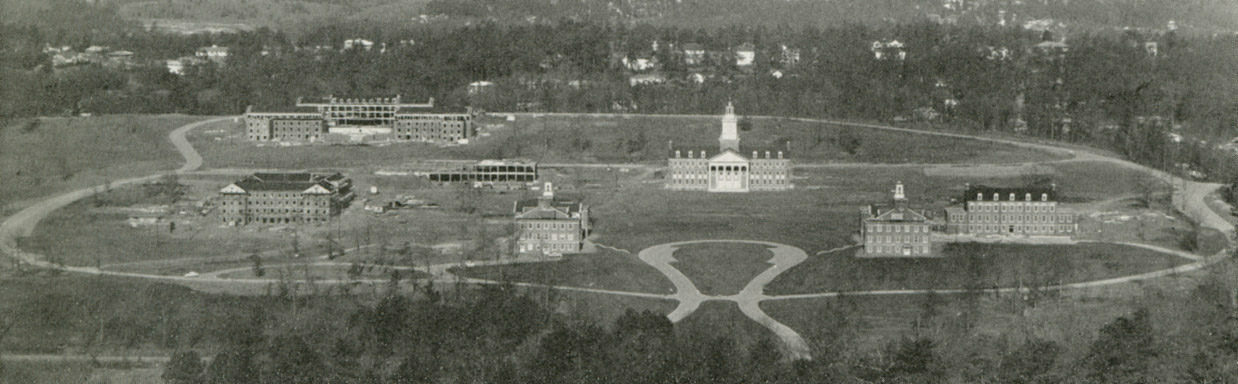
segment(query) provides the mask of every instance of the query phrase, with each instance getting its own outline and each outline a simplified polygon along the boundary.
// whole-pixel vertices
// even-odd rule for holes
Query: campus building
[[[514,206],[515,221],[517,225],[517,251],[522,254],[540,253],[550,255],[558,255],[580,251],[584,240],[590,231],[589,208],[581,202],[555,199],[552,183],[545,183],[542,196],[535,200],[515,201]]]
[[[693,190],[717,192],[779,191],[792,189],[791,176],[791,163],[788,154],[781,150],[762,148],[741,148],[737,130],[738,122],[732,103],[728,103],[723,119],[718,152],[702,149],[685,149],[675,148],[672,143],[665,176],[666,188],[674,190]],[[744,156],[750,152],[751,157]]]
[[[538,176],[537,162],[526,160],[429,160],[406,164],[402,167],[415,176],[424,177],[433,182],[443,183],[460,182],[489,183],[526,183],[536,181]]]
[[[946,232],[953,234],[1053,236],[1074,236],[1077,231],[1077,220],[1073,210],[1058,205],[1056,187],[999,188],[967,185],[962,207],[950,207],[946,209]]]
[[[329,139],[358,141],[366,139],[382,139],[442,143],[462,143],[475,135],[471,113],[414,113],[409,110],[416,108],[433,108],[433,98],[426,103],[404,103],[399,95],[393,98],[349,99],[330,97],[319,103],[302,102],[299,98],[292,111],[256,111],[251,107],[247,108],[245,115],[246,137],[252,141],[306,141],[313,142]]]
[[[924,211],[909,208],[903,185],[900,181],[895,187],[892,204],[888,206],[872,205],[861,209],[860,222],[860,230],[863,246],[856,254],[861,257],[925,257],[934,255],[931,240],[931,223]]]
[[[352,199],[351,180],[339,173],[329,174],[294,173],[255,173],[225,187],[219,191],[220,210],[223,222],[232,225],[243,225],[252,223],[275,224],[318,223],[325,222],[338,213]]]

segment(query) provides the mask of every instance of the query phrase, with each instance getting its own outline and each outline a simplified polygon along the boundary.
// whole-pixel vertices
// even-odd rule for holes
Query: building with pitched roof
[[[762,148],[741,148],[737,129],[738,121],[732,104],[728,103],[725,114],[722,119],[722,127],[719,139],[719,150],[711,157],[710,150],[682,149],[671,146],[665,178],[666,188],[674,190],[692,190],[718,192],[778,191],[792,189],[791,176],[791,164],[788,154],[781,150]],[[751,157],[744,156],[750,151]]]
[[[256,173],[226,186],[219,191],[220,210],[223,222],[232,225],[242,225],[254,223],[275,224],[324,223],[339,213],[352,198],[351,180],[340,173],[328,174],[298,173]]]
[[[903,184],[898,181],[893,192],[893,204],[888,206],[870,205],[861,209],[860,224],[860,232],[863,246],[856,254],[861,257],[925,257],[934,256],[931,240],[931,222],[924,211],[910,208],[905,193]]]
[[[1077,219],[1073,210],[1059,206],[1055,186],[1044,187],[999,188],[967,185],[961,206],[946,208],[946,233],[965,234],[1043,236],[1074,236],[1077,231]]]
[[[550,255],[579,252],[590,229],[588,206],[578,201],[562,199],[556,199],[552,183],[546,182],[541,195],[537,200],[515,201],[513,207],[517,229],[517,251],[522,254],[531,254],[538,253]]]

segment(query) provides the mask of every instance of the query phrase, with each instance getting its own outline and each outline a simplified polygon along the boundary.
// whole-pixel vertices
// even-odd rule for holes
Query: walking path
[[[668,317],[675,322],[688,316],[705,300],[726,300],[736,302],[744,314],[776,333],[786,344],[793,358],[809,358],[809,349],[800,334],[765,314],[758,305],[765,300],[834,297],[840,292],[792,295],[765,296],[764,287],[782,273],[806,259],[808,255],[798,248],[769,242],[729,240],[708,240],[658,245],[641,251],[638,257],[671,279],[677,292],[670,295],[524,283],[512,285],[678,301],[678,306]],[[684,274],[670,265],[675,247],[700,242],[744,242],[768,245],[774,248],[773,265],[755,278],[738,294],[727,296],[704,296]],[[1091,161],[1104,162],[1145,172],[1175,185],[1174,206],[1200,225],[1224,232],[1233,241],[1234,226],[1208,206],[1205,198],[1222,185],[1184,180],[1164,172],[1126,161],[1082,150],[1078,151],[1045,144],[942,132],[927,131],[825,119],[782,118],[795,121],[830,124],[913,134],[944,136],[1006,144],[1066,155],[1067,159],[1046,162]],[[218,277],[226,271],[218,271],[197,277],[168,276],[100,270],[96,268],[53,265],[38,255],[24,252],[17,247],[16,238],[30,235],[39,221],[55,210],[103,190],[105,186],[96,186],[54,196],[24,209],[0,223],[0,251],[35,266],[79,273],[144,278],[186,283],[235,284],[271,284],[274,279],[226,279]],[[1129,244],[1192,259],[1192,263],[1164,270],[1116,278],[1048,287],[1048,289],[1061,290],[1120,284],[1198,270],[1227,257],[1228,249],[1206,257],[1144,244]],[[185,137],[186,133],[200,126],[233,118],[221,117],[189,124],[173,131],[168,138],[185,159],[185,164],[176,173],[190,173],[201,167],[203,160]],[[502,284],[494,281],[461,277],[450,273],[448,268],[460,266],[457,262],[414,268],[432,274],[434,281],[477,284]],[[849,296],[923,294],[931,290],[875,290],[845,293]],[[925,164],[837,164],[800,165],[804,167],[920,166]],[[650,166],[630,164],[553,164],[559,167],[612,167],[645,168]],[[113,181],[112,187],[154,180],[162,174]],[[714,118],[714,115],[625,115],[667,118]],[[364,280],[324,280],[319,283],[382,282],[386,279]],[[588,116],[617,116],[610,114],[543,114],[522,115]],[[244,174],[245,170],[214,170],[203,173]],[[962,293],[962,289],[930,291],[941,294]],[[999,292],[1014,292],[1027,288],[1009,287],[995,290]],[[477,264],[482,265],[518,262],[534,262],[538,260],[505,261]],[[781,118],[768,116],[751,116],[758,119]]]

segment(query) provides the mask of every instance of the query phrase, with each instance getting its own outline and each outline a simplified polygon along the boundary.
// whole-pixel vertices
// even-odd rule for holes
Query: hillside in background
[[[530,23],[565,19],[622,24],[642,23],[683,28],[708,28],[735,24],[773,26],[782,25],[827,27],[855,23],[874,25],[928,20],[965,25],[1025,24],[1031,21],[1051,19],[1073,28],[1163,28],[1172,19],[1182,30],[1209,33],[1238,31],[1238,1],[1232,0],[901,0],[801,0],[779,1],[751,0],[337,0],[98,0],[94,2],[78,0],[0,0],[0,20],[11,23],[39,23],[45,25],[66,18],[98,17],[110,13],[169,32],[222,32],[266,27],[294,34],[325,25],[362,25],[385,28],[423,24],[451,26],[484,21],[507,23]],[[94,16],[73,15],[80,9],[89,9]]]

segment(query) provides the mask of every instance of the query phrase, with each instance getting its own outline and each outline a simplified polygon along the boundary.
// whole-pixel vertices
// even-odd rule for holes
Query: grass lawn
[[[183,159],[168,141],[168,133],[182,125],[209,118],[197,116],[167,115],[111,115],[95,117],[22,119],[9,120],[0,130],[0,176],[5,182],[0,184],[0,209],[9,210],[11,204],[29,199],[89,186],[103,184],[108,181],[172,170],[182,166]]]
[[[688,245],[678,249],[672,254],[675,261],[672,265],[689,277],[699,290],[705,295],[730,295],[739,293],[754,277],[772,266],[767,262],[773,258],[773,253],[765,245],[737,243],[707,243]]]
[[[767,288],[768,294],[786,294],[887,289],[937,289],[1009,287],[1023,285],[1043,285],[1089,281],[1161,270],[1185,263],[1190,260],[1136,247],[1109,244],[1041,245],[960,243],[947,245],[943,252],[946,257],[918,259],[888,258],[861,259],[853,257],[855,248],[814,256],[775,279]]]
[[[635,297],[568,291],[551,291],[548,296],[544,289],[528,288],[531,297],[538,298],[549,297],[557,306],[553,307],[558,313],[570,318],[593,322],[599,326],[613,327],[616,319],[629,309],[637,311],[649,311],[662,315],[670,314],[677,306],[675,301]]]
[[[322,167],[397,165],[414,158],[432,159],[529,158],[544,162],[615,162],[664,163],[667,155],[667,143],[673,141],[676,147],[716,149],[721,116],[714,118],[627,117],[522,117],[512,123],[489,117],[477,118],[476,125],[489,136],[474,138],[469,145],[445,147],[422,143],[400,143],[389,145],[306,145],[285,147],[267,144],[261,147],[242,138],[240,125],[234,125],[228,133],[205,132],[190,136],[209,167],[311,168]],[[788,140],[794,161],[806,162],[943,163],[1014,163],[1055,159],[1055,155],[1009,145],[980,142],[964,139],[890,132],[880,130],[843,128],[827,124],[778,120],[753,120],[753,130],[740,133],[745,145],[757,147],[786,148]],[[840,142],[846,138],[854,138],[857,143],[854,151],[843,151]]]
[[[235,279],[271,279],[286,276],[291,279],[300,280],[344,280],[367,279],[390,279],[392,275],[392,269],[387,267],[374,265],[360,265],[359,273],[354,276],[349,273],[351,267],[343,265],[317,265],[289,264],[279,264],[275,265],[263,265],[263,276],[257,276],[252,268],[220,274],[220,278]],[[428,273],[412,270],[399,270],[401,279],[418,279],[431,277]]]
[[[635,255],[603,249],[594,254],[566,255],[562,260],[542,263],[527,263],[459,268],[453,270],[467,277],[501,281],[520,282],[650,293],[665,294],[673,293],[673,285],[657,270],[641,261]]]
[[[162,367],[149,364],[144,364],[138,367],[122,367],[124,364],[114,364],[118,367],[92,367],[91,362],[41,362],[19,361],[3,361],[4,370],[0,370],[0,383],[47,384],[75,383],[92,384],[119,383],[142,384],[161,384],[165,382],[161,377],[163,371]]]

